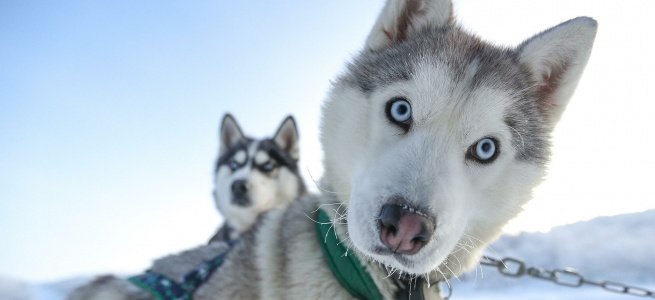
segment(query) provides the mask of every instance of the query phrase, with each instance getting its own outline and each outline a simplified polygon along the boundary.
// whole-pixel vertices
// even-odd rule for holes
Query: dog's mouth
[[[243,195],[241,196],[233,196],[231,200],[232,203],[237,206],[243,207],[247,207],[251,205],[253,203],[248,195]]]
[[[374,246],[371,250],[371,256],[374,260],[379,262],[386,266],[401,270],[408,273],[413,273],[417,274],[422,273],[429,271],[429,269],[423,270],[426,266],[417,256],[396,252],[395,252],[387,247],[381,246]]]
[[[410,205],[404,197],[393,196],[388,198],[385,204],[378,208],[375,220],[366,222],[366,215],[371,216],[364,210],[359,210],[352,215],[357,217],[351,221],[355,223],[348,222],[349,227],[354,226],[349,232],[355,247],[360,249],[364,254],[386,266],[409,273],[416,274],[428,272],[434,268],[433,264],[440,252],[436,243],[437,229],[437,218],[430,213],[429,209]]]

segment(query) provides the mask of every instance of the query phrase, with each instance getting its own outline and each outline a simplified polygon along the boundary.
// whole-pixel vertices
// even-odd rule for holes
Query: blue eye
[[[275,165],[273,162],[270,161],[261,166],[261,168],[262,170],[268,172],[272,171],[276,166]]]
[[[230,161],[229,161],[228,165],[232,171],[233,171],[239,168],[239,164],[236,161],[232,160]]]
[[[391,104],[389,108],[389,112],[388,113],[392,120],[396,122],[406,122],[411,118],[412,114],[411,107],[408,101],[404,99],[395,99]]]
[[[406,99],[402,98],[396,98],[391,100],[386,103],[386,114],[389,121],[402,129],[406,132],[408,132],[411,126],[412,120],[412,109],[410,103]]]
[[[498,144],[496,140],[492,138],[483,138],[477,142],[469,148],[468,155],[472,157],[476,160],[481,163],[488,163],[492,162],[496,158],[499,151]]]

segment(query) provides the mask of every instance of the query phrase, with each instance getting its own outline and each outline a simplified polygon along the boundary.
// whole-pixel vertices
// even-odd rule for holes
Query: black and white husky
[[[214,197],[216,206],[225,219],[224,225],[210,242],[231,240],[252,227],[258,217],[262,212],[287,205],[296,199],[305,192],[305,186],[299,174],[298,164],[299,156],[299,136],[294,119],[290,116],[283,121],[272,138],[257,140],[245,136],[236,121],[230,114],[226,114],[221,122],[219,156],[216,163]]]
[[[214,259],[229,249],[225,242],[234,241],[238,236],[252,227],[261,213],[272,209],[285,207],[305,193],[306,189],[298,170],[299,150],[299,134],[293,117],[289,116],[281,124],[272,138],[256,139],[245,136],[236,121],[230,114],[226,114],[221,123],[219,137],[220,141],[219,154],[215,167],[215,180],[214,197],[217,208],[224,217],[225,221],[222,227],[211,240],[209,245],[199,247],[155,260],[148,272],[164,275],[168,278],[176,280],[190,273],[200,265]],[[152,293],[124,279],[110,275],[98,277],[90,283],[76,289],[68,296],[68,300],[84,300],[155,299]]]

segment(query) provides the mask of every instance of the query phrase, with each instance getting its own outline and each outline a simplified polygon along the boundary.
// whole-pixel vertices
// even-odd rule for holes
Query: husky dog
[[[347,66],[346,71],[336,79],[322,108],[321,141],[324,152],[324,176],[320,183],[323,194],[305,197],[282,210],[273,210],[265,214],[234,248],[223,266],[194,296],[198,299],[347,299],[355,297],[337,276],[331,264],[321,254],[323,241],[333,234],[352,250],[374,282],[382,298],[393,299],[407,288],[394,274],[402,274],[430,282],[456,276],[476,264],[483,248],[498,236],[503,226],[520,212],[522,205],[531,198],[532,190],[544,177],[550,154],[550,136],[574,91],[589,58],[597,29],[597,22],[587,17],[572,19],[536,35],[514,48],[496,47],[467,32],[455,23],[451,0],[388,0],[367,39],[364,48]],[[319,239],[313,222],[320,214],[318,209],[332,216],[332,230]]]
[[[322,108],[321,141],[324,152],[324,176],[320,182],[322,194],[305,196],[285,208],[271,210],[263,214],[251,230],[243,234],[222,265],[193,295],[194,299],[407,299],[403,291],[412,290],[399,274],[429,283],[458,275],[474,265],[486,245],[496,238],[507,221],[516,216],[544,175],[549,157],[550,136],[575,89],[590,55],[598,24],[592,18],[582,17],[560,24],[530,38],[515,48],[496,47],[465,31],[455,23],[451,0],[388,0],[366,41],[363,49],[347,66],[346,71],[336,79]],[[421,285],[410,297],[439,297],[428,285]],[[349,249],[340,256],[330,249],[341,245]],[[352,281],[363,281],[366,292],[358,294],[362,287],[348,285]],[[357,261],[346,272],[340,266],[343,261]],[[325,231],[322,223],[327,223],[330,229]]]
[[[256,140],[245,136],[236,121],[230,114],[226,114],[223,119],[220,131],[220,139],[219,156],[217,160],[215,171],[215,188],[213,194],[216,206],[225,219],[224,225],[209,242],[233,240],[240,234],[251,228],[261,213],[270,209],[287,205],[298,198],[306,189],[298,171],[299,149],[299,141],[297,128],[293,117],[289,116],[282,122],[274,136],[268,139]]]
[[[285,207],[305,193],[306,189],[298,170],[299,150],[299,137],[294,118],[290,116],[283,121],[272,138],[258,140],[245,136],[236,121],[230,114],[226,114],[222,121],[219,136],[220,140],[219,155],[215,168],[215,186],[213,194],[216,206],[225,219],[224,225],[211,240],[209,245],[199,247],[155,260],[149,272],[165,275],[169,278],[176,279],[188,273],[200,264],[211,260],[229,248],[224,242],[235,240],[241,234],[251,228],[261,213],[271,209]],[[126,280],[110,275],[98,277],[90,283],[75,290],[67,297],[71,300],[108,299],[155,299],[151,293]]]

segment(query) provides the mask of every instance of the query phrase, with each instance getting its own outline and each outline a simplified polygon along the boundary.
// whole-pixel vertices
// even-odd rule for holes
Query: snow
[[[655,291],[655,243],[652,238],[655,233],[655,209],[643,212],[596,218],[591,220],[554,228],[548,233],[525,233],[501,236],[486,252],[489,257],[498,258],[512,257],[522,260],[529,266],[539,267],[549,270],[571,267],[579,271],[585,279],[596,281],[610,280]],[[554,283],[525,276],[514,278],[502,276],[493,266],[479,266],[476,270],[460,276],[460,280],[452,279],[452,299],[558,299],[562,300],[571,299],[581,300],[588,299],[630,299],[635,297],[606,291],[596,286],[585,286],[574,288],[556,285]],[[73,277],[56,282],[44,283],[29,283],[0,276],[0,300],[62,300],[70,290],[89,281],[90,277]],[[447,287],[442,283],[442,290]]]
[[[88,276],[78,277],[74,277],[54,282],[34,284],[23,282],[13,279],[0,276],[0,299],[5,300],[63,300],[67,294],[75,288],[90,281],[93,278]]]
[[[585,279],[597,282],[610,281],[655,290],[655,243],[652,237],[655,235],[655,209],[643,212],[596,218],[588,221],[553,228],[549,233],[525,233],[501,236],[486,252],[489,257],[496,258],[516,258],[523,261],[529,266],[539,267],[549,270],[569,268],[577,270]],[[493,266],[482,266],[475,270],[460,277],[461,282],[453,280],[453,299],[472,299],[481,298],[490,299],[511,297],[521,299],[625,299],[625,295],[605,291],[597,286],[585,286],[578,288],[560,286],[550,282],[533,278],[526,275],[519,278],[502,276]],[[511,268],[517,265],[507,265]]]

